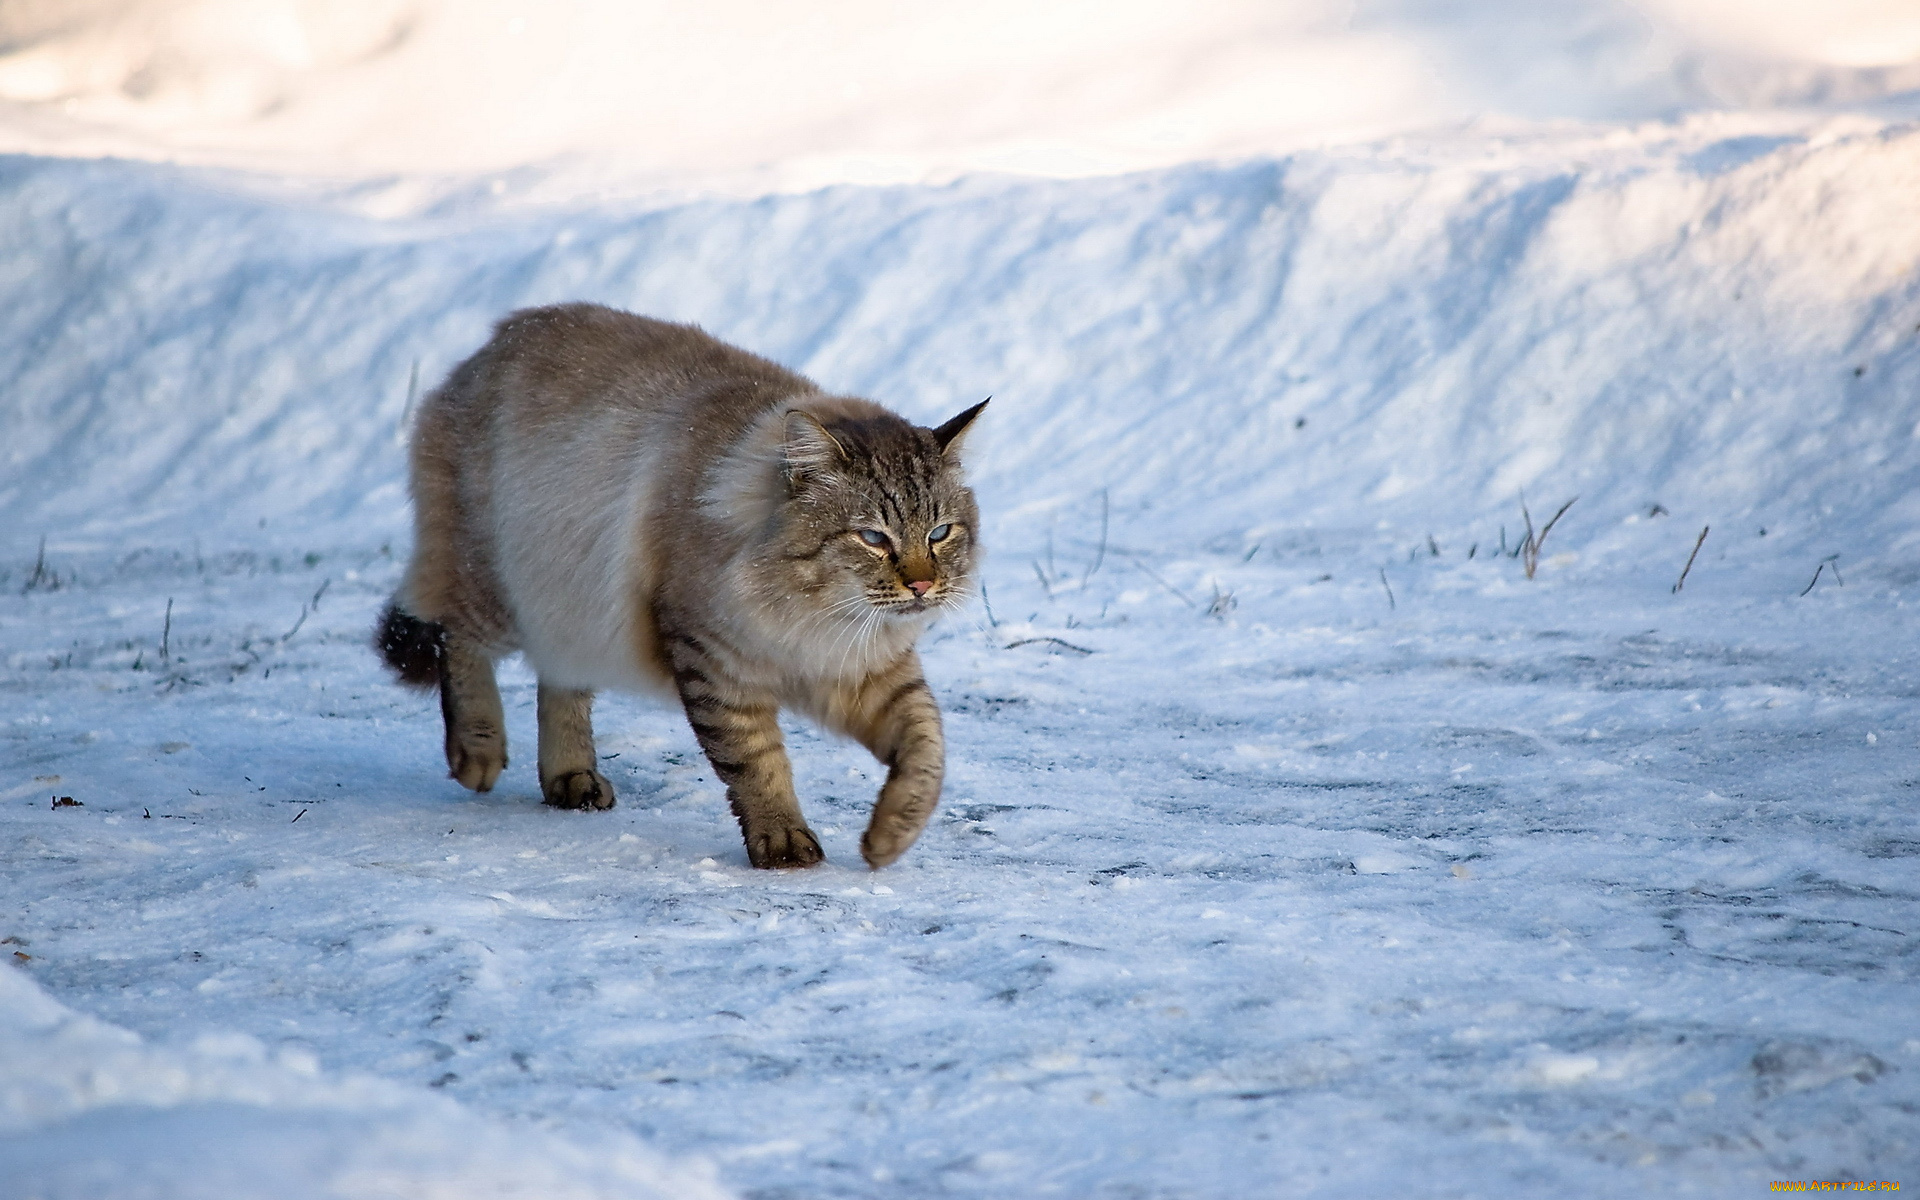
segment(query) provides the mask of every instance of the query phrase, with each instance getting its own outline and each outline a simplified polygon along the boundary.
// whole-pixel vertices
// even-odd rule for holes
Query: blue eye
[[[869,529],[863,529],[856,531],[861,540],[868,546],[876,548],[883,548],[889,544],[889,539],[885,534],[877,530]]]
[[[952,528],[950,524],[942,524],[931,530],[927,536],[928,543],[936,543],[945,540],[950,534]]]

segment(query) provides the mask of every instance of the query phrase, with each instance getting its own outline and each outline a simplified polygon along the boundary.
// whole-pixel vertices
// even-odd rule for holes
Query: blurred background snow
[[[575,190],[615,186],[744,193],[846,182],[924,182],[982,170],[1065,176],[1132,170],[1224,156],[1270,155],[1462,122],[1638,121],[1712,110],[1920,107],[1920,6],[1906,0],[1103,0],[844,1],[826,6],[735,0],[700,3],[486,0],[14,0],[0,5],[0,150],[141,157],[321,176],[491,172],[538,162]]]

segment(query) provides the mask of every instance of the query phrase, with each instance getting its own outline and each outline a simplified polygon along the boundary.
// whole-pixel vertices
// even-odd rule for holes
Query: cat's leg
[[[553,687],[543,682],[538,685],[538,769],[545,804],[568,809],[610,809],[616,802],[611,782],[597,772],[591,713],[594,692]]]
[[[741,827],[750,862],[754,867],[810,867],[825,858],[799,807],[777,718],[778,705],[774,695],[732,685],[705,646],[697,638],[676,636],[665,639],[674,676],[689,722],[717,775],[727,787],[730,806]]]
[[[938,804],[944,777],[944,741],[940,711],[922,675],[917,655],[909,653],[889,668],[863,679],[843,718],[845,731],[863,743],[889,770],[861,843],[862,855],[875,870],[893,862],[917,840]]]
[[[441,668],[440,689],[445,731],[445,749],[451,776],[470,790],[489,792],[508,762],[503,708],[496,684],[492,658],[478,642],[448,631]]]

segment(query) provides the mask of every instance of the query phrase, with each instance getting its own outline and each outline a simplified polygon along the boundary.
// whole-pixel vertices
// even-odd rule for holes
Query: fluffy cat
[[[985,401],[930,430],[866,400],[825,394],[809,380],[692,328],[583,303],[517,311],[423,403],[413,431],[411,466],[416,538],[407,576],[376,630],[376,646],[404,683],[440,689],[450,775],[471,790],[489,791],[508,761],[494,660],[520,650],[538,675],[538,770],[545,803],[566,808],[609,809],[615,791],[597,770],[590,714],[596,690],[653,691],[677,696],[727,794],[755,867],[809,867],[824,857],[796,797],[776,715],[789,707],[861,742],[889,769],[860,848],[873,869],[895,861],[920,835],[938,801],[945,767],[941,717],[914,650],[921,632],[968,597],[979,552],[976,500],[962,478],[959,445]]]

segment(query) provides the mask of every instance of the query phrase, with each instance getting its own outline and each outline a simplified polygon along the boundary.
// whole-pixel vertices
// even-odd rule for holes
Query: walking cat
[[[423,403],[412,434],[411,473],[416,535],[412,561],[375,634],[377,647],[404,684],[439,687],[450,775],[471,790],[489,791],[508,762],[494,660],[520,650],[537,674],[538,773],[547,805],[600,810],[614,805],[614,788],[597,769],[590,714],[594,692],[607,689],[675,694],[728,796],[754,867],[806,867],[824,857],[797,800],[776,714],[789,707],[861,742],[889,769],[860,848],[873,869],[892,863],[919,837],[938,801],[945,767],[941,718],[914,646],[935,618],[968,599],[979,552],[977,502],[962,478],[959,444],[986,401],[933,429],[919,428],[869,400],[825,394],[811,381],[695,329],[585,303],[517,311]]]

